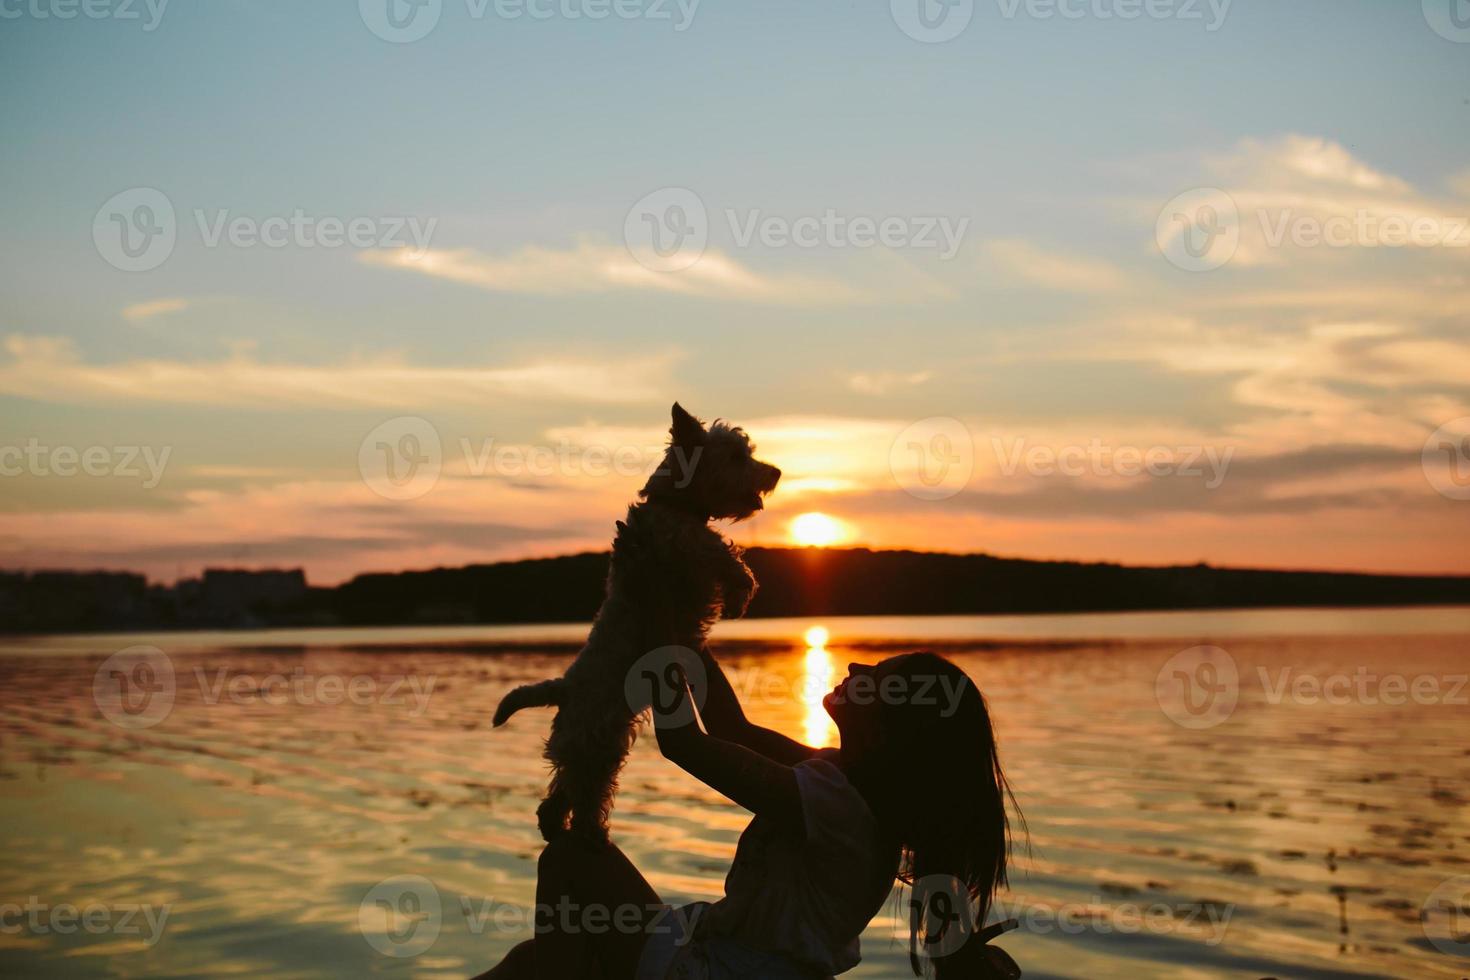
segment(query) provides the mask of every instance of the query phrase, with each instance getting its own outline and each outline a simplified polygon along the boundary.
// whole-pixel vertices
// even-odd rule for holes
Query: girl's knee
[[[563,872],[570,869],[584,872],[605,865],[611,849],[605,851],[590,844],[573,834],[560,834],[544,847],[538,859],[538,874]]]

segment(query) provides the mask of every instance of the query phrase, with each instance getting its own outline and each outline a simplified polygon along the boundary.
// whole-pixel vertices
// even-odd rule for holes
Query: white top
[[[820,756],[794,766],[804,816],[805,840],[777,820],[757,814],[742,835],[726,883],[726,897],[710,907],[704,927],[707,935],[725,937],[755,949],[784,954],[797,963],[827,975],[842,974],[860,962],[859,936],[890,894],[893,878],[878,874],[873,862],[879,857],[877,821],[864,800],[836,765]]]

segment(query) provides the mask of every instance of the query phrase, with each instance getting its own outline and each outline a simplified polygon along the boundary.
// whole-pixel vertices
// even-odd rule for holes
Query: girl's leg
[[[500,964],[476,980],[547,980],[565,978],[595,980],[633,980],[648,928],[660,905],[657,894],[621,851],[614,846],[594,846],[565,834],[544,848],[538,864],[536,937],[513,948]]]
[[[536,961],[537,975],[544,980],[572,977],[607,980],[633,980],[650,924],[660,906],[658,895],[623,853],[613,845],[592,845],[570,834],[559,837],[544,849],[538,863]]]

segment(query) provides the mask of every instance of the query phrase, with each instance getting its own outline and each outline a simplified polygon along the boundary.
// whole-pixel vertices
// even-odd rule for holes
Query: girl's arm
[[[770,816],[804,832],[804,819],[796,776],[792,767],[736,742],[717,737],[704,731],[683,671],[675,665],[669,674],[656,680],[652,700],[657,741],[663,755],[694,777],[755,814]]]
[[[699,702],[701,717],[710,735],[734,743],[771,760],[789,766],[814,757],[819,750],[805,745],[775,731],[751,723],[744,713],[734,689],[706,644],[698,651],[705,679],[703,697]]]

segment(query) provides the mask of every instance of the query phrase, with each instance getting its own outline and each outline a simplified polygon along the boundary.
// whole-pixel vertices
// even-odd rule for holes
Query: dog
[[[629,673],[643,656],[666,646],[702,650],[710,627],[719,619],[743,616],[758,586],[737,547],[709,525],[712,520],[743,520],[763,508],[763,498],[775,489],[781,470],[753,457],[754,447],[741,429],[717,420],[707,428],[677,403],[673,404],[669,445],[662,461],[616,528],[604,598],[584,647],[562,677],[516,688],[502,699],[492,721],[499,728],[517,711],[532,706],[558,706],[544,750],[552,772],[548,791],[536,814],[540,831],[547,841],[568,831],[594,842],[605,843],[618,777],[636,736],[637,722],[648,704],[629,693]]]

